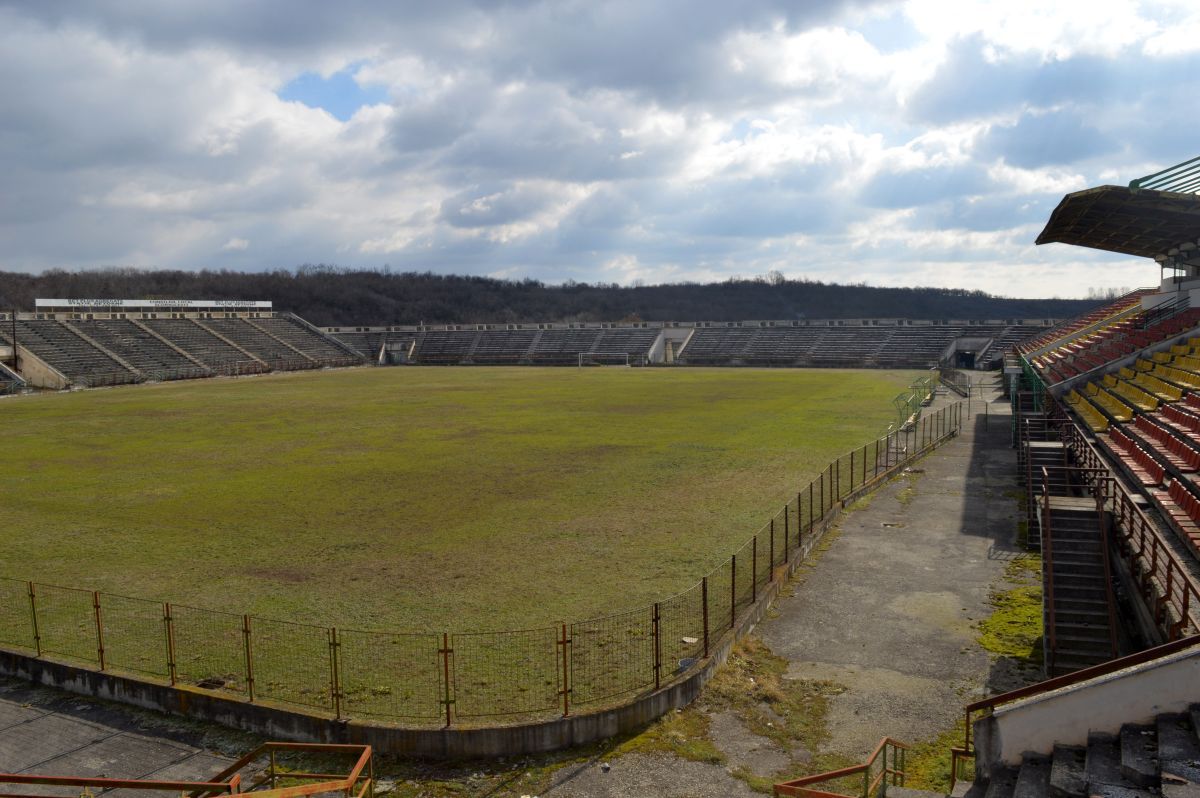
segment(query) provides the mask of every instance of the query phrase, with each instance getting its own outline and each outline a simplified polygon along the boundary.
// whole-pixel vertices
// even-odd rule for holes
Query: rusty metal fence
[[[172,685],[189,685],[339,717],[371,718],[430,726],[482,726],[546,718],[618,705],[675,681],[699,666],[773,583],[787,578],[790,567],[804,555],[834,509],[959,430],[964,403],[955,403],[839,457],[810,482],[800,487],[755,535],[689,589],[651,605],[608,616],[529,629],[474,633],[395,633],[323,627],[0,577],[0,648]]]

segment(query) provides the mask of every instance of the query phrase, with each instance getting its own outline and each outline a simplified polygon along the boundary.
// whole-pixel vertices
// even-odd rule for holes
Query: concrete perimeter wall
[[[1086,745],[1089,732],[1117,733],[1123,724],[1152,722],[1158,714],[1182,712],[1197,701],[1197,689],[1200,684],[1200,651],[1199,647],[998,708],[991,715],[974,722],[977,757],[977,772],[987,779],[996,767],[1018,765],[1026,752],[1049,754],[1055,745]]]

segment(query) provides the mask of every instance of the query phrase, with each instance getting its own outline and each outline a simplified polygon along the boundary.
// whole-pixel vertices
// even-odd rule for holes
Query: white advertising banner
[[[185,309],[218,308],[238,308],[271,309],[272,301],[228,300],[188,300],[166,299],[35,299],[36,309],[92,308],[128,309],[133,308],[181,308]]]

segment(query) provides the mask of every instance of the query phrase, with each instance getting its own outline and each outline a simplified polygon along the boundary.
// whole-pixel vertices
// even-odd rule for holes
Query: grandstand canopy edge
[[[1067,194],[1052,213],[1045,227],[1036,240],[1036,244],[1063,243],[1154,259],[1165,268],[1186,268],[1200,265],[1200,195],[1106,185]]]

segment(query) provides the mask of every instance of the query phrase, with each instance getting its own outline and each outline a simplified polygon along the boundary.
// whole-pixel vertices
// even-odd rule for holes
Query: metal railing
[[[970,396],[971,386],[971,380],[969,376],[963,372],[957,369],[945,367],[939,368],[939,381],[951,390],[965,398]]]
[[[1132,319],[1135,329],[1145,330],[1180,313],[1190,309],[1190,293],[1181,293],[1174,299],[1155,306],[1141,313]]]
[[[802,488],[729,558],[698,580],[691,588],[652,604],[602,617],[524,629],[487,632],[389,632],[318,626],[0,577],[0,648],[171,685],[192,685],[246,701],[275,703],[331,717],[378,718],[426,726],[475,725],[562,716],[620,705],[693,673],[773,584],[787,579],[791,564],[803,558],[825,522],[836,510],[951,436],[962,426],[962,402],[929,413],[907,431],[894,431],[836,459]]]
[[[68,796],[87,795],[93,790],[134,789],[186,793],[192,798],[250,793],[263,798],[299,798],[312,795],[338,793],[347,798],[374,798],[373,756],[371,746],[361,745],[268,742],[260,745],[207,781],[194,781],[62,776],[21,773],[0,773],[0,784],[71,788]],[[352,766],[343,774],[309,772],[280,767],[279,758],[281,754],[289,757],[306,756],[348,755],[354,757]],[[256,762],[265,766],[253,781],[248,779]]]
[[[863,764],[848,767],[774,784],[773,796],[800,796],[804,798],[872,798],[877,795],[886,796],[889,779],[892,786],[904,787],[905,781],[905,754],[909,746],[886,736],[879,743]],[[846,782],[861,775],[861,788],[852,793],[847,793],[818,789],[814,785],[837,781]]]
[[[1189,628],[1195,633],[1200,633],[1200,590],[1171,548],[1162,538],[1159,529],[1122,481],[1113,474],[1095,447],[1074,424],[1065,427],[1065,440],[1079,463],[1086,468],[1107,470],[1101,489],[1105,507],[1112,513],[1112,528],[1117,549],[1125,560],[1142,596],[1152,608],[1156,622],[1168,640],[1178,639]]]

